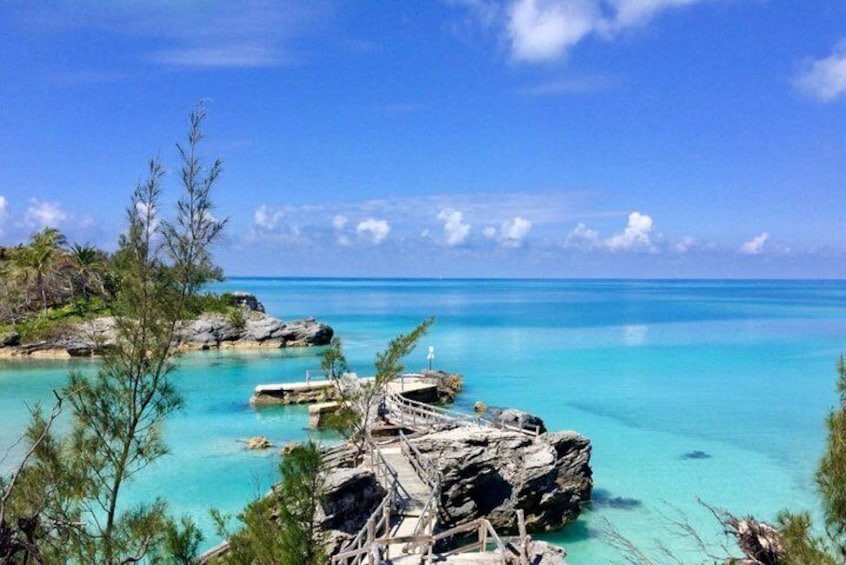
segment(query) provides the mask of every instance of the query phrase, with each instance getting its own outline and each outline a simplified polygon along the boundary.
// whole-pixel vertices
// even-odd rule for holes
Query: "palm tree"
[[[75,298],[77,289],[81,291],[83,297],[85,314],[89,311],[91,294],[102,294],[104,286],[102,276],[105,265],[105,258],[103,252],[94,246],[87,243],[83,245],[74,242],[69,251],[69,257],[72,268],[71,281],[73,292]]]
[[[54,271],[57,261],[62,255],[63,249],[67,243],[65,236],[57,229],[46,226],[42,231],[32,234],[30,243],[25,246],[21,246],[16,249],[13,258],[14,263],[22,272],[25,281],[33,280],[40,296],[45,318],[48,316],[48,279]]]

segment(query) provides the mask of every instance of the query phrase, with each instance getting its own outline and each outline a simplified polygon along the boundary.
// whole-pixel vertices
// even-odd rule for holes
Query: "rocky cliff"
[[[515,509],[524,509],[528,531],[546,531],[559,529],[576,518],[590,498],[593,483],[590,465],[591,445],[588,439],[575,432],[556,432],[534,437],[515,432],[484,428],[463,427],[430,434],[411,440],[419,451],[435,465],[441,475],[442,529],[486,516],[498,531],[513,532]]]

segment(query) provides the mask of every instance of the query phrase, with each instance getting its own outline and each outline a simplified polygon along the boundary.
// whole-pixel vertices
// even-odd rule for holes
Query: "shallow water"
[[[436,367],[465,374],[465,390],[457,404],[467,409],[480,398],[490,405],[518,407],[542,415],[550,429],[575,429],[592,439],[596,493],[594,506],[566,531],[545,536],[566,546],[571,565],[622,561],[597,534],[606,520],[647,551],[660,537],[689,563],[705,561],[687,550],[688,543],[668,533],[669,521],[682,515],[717,544],[719,527],[696,499],[771,520],[780,508],[814,508],[812,473],[824,439],[823,418],[836,399],[833,391],[837,356],[846,349],[846,282],[703,281],[525,281],[303,280],[254,278],[230,280],[218,289],[256,292],[270,313],[286,319],[312,315],[332,325],[342,338],[352,367],[361,374],[368,374],[374,355],[393,337],[433,314],[438,322],[407,361],[408,369],[423,368],[428,344],[436,348]],[[204,352],[183,357],[176,378],[187,407],[168,423],[171,452],[131,486],[132,501],[164,496],[177,512],[191,512],[208,532],[207,546],[214,542],[207,510],[213,506],[232,513],[269,486],[279,460],[274,451],[261,454],[245,451],[237,439],[262,434],[279,444],[307,437],[305,407],[253,410],[246,403],[255,384],[301,379],[305,371],[319,367],[318,350],[241,353]],[[91,369],[91,362],[4,363],[0,367],[0,446],[11,445],[26,421],[26,402],[49,401],[51,389],[62,385],[68,368]]]

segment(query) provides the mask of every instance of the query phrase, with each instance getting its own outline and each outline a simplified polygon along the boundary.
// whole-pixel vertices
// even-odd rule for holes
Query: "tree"
[[[225,562],[234,564],[251,563],[258,565],[323,565],[326,561],[325,546],[325,534],[320,527],[319,518],[325,490],[325,479],[324,466],[319,448],[314,442],[310,441],[293,449],[279,465],[281,479],[270,494],[250,504],[238,517],[243,524],[242,530],[229,537],[229,551],[224,558]],[[220,525],[225,521],[217,514],[215,518]]]
[[[393,339],[384,351],[377,353],[374,378],[368,382],[336,374],[340,367],[346,368],[346,362],[341,347],[340,341],[334,342],[324,354],[322,367],[334,381],[340,397],[340,407],[329,419],[330,426],[351,439],[358,447],[359,455],[363,453],[372,423],[377,415],[377,410],[386,392],[388,384],[405,370],[402,361],[415,347],[420,338],[426,333],[435,320],[431,317],[417,326],[407,335],[400,335]]]
[[[94,246],[89,244],[80,245],[79,243],[75,243],[70,246],[68,257],[71,267],[71,284],[73,295],[75,300],[81,293],[83,301],[82,305],[83,313],[88,313],[90,309],[90,300],[92,295],[103,295],[105,291],[104,276],[106,265],[105,254]]]
[[[31,283],[35,285],[41,301],[44,317],[48,317],[48,280],[54,271],[58,259],[67,243],[65,236],[55,228],[45,227],[42,231],[32,234],[30,243],[26,246],[20,246],[15,249],[12,257],[15,265],[19,268],[23,279],[27,285]]]
[[[833,409],[826,418],[826,425],[828,432],[825,451],[819,463],[815,478],[824,514],[824,535],[815,534],[812,518],[807,512],[795,513],[784,511],[779,516],[780,531],[787,557],[785,561],[788,565],[825,565],[846,562],[846,359],[841,355],[838,364],[838,378],[836,389],[840,398],[839,406]]]
[[[209,250],[225,224],[211,216],[210,190],[220,171],[220,160],[207,172],[195,156],[204,114],[201,105],[191,116],[188,149],[179,148],[180,155],[191,154],[191,161],[183,163],[182,177],[185,195],[179,202],[174,223],[162,222],[158,216],[163,168],[156,159],[150,161],[148,179],[136,188],[127,210],[128,230],[122,235],[115,261],[120,285],[112,309],[116,322],[116,344],[104,356],[98,371],[92,377],[73,371],[61,397],[70,407],[71,431],[65,438],[54,438],[48,426],[23,474],[50,497],[29,506],[40,525],[39,551],[54,561],[113,564],[135,562],[168,543],[168,531],[182,531],[181,546],[190,550],[194,535],[186,522],[181,530],[167,515],[164,501],[127,509],[120,508],[121,493],[134,475],[168,452],[163,437],[163,423],[184,402],[171,381],[178,326],[186,315],[188,302],[214,271]],[[48,516],[62,517],[57,528],[48,528]],[[35,433],[44,426],[36,413],[31,429]]]

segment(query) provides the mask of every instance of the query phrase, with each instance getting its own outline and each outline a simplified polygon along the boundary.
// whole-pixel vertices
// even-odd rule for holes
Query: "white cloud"
[[[486,226],[482,231],[483,236],[489,239],[492,239],[496,237],[497,232],[496,228],[491,226]]]
[[[381,244],[387,237],[391,230],[389,223],[385,220],[381,219],[380,220],[369,218],[357,224],[356,231],[359,235],[368,236],[374,244]]]
[[[517,248],[521,247],[526,237],[532,229],[532,223],[518,215],[512,219],[504,221],[500,230],[500,241],[503,247],[510,248]]]
[[[702,2],[708,0],[509,0],[503,4],[494,2],[451,2],[465,7],[484,29],[499,28],[508,44],[512,58],[516,61],[538,63],[557,60],[566,57],[570,49],[591,36],[611,40],[618,34],[628,29],[646,25],[660,13],[670,9]]]
[[[262,204],[254,212],[254,222],[257,227],[266,230],[272,230],[276,228],[280,220],[284,217],[285,213],[281,209]]]
[[[512,55],[516,60],[534,62],[556,59],[566,54],[566,51],[598,28],[603,22],[600,6],[593,0],[518,0],[511,5],[508,16],[508,34],[511,44]]]
[[[445,243],[449,246],[455,246],[463,244],[466,240],[472,227],[468,224],[463,222],[463,216],[462,212],[449,208],[445,208],[436,216],[445,223],[443,229]]]
[[[680,253],[686,253],[696,246],[698,245],[694,237],[688,235],[683,237],[674,247],[675,250]]]
[[[62,209],[58,203],[43,201],[36,199],[31,199],[29,207],[25,210],[24,219],[25,224],[30,227],[50,227],[57,228],[69,218],[69,215]]]
[[[583,251],[590,251],[601,247],[602,245],[598,232],[589,228],[583,223],[579,223],[567,236],[565,243],[565,247],[577,249]]]
[[[6,220],[8,216],[8,204],[6,198],[0,194],[0,234],[2,234],[4,230]]]
[[[348,221],[347,217],[341,214],[335,214],[332,219],[332,223],[333,227],[337,230],[342,230],[346,225]]]
[[[770,236],[767,232],[763,232],[742,245],[738,251],[742,254],[747,255],[756,255],[761,253]]]
[[[32,4],[14,16],[35,29],[60,33],[79,30],[109,33],[148,40],[139,43],[154,45],[156,49],[145,54],[147,59],[162,65],[198,68],[249,68],[296,64],[300,58],[295,47],[298,40],[305,36],[318,35],[331,20],[328,4],[315,2],[294,3],[269,0],[252,0],[248,2],[211,1],[207,2],[99,2],[96,10],[80,10],[73,6],[58,3]]]
[[[649,216],[636,211],[629,214],[627,226],[623,232],[616,234],[609,238],[606,242],[607,247],[612,251],[641,250],[654,250],[653,244],[651,239],[653,227],[653,219]]]
[[[809,96],[825,102],[833,101],[846,93],[846,40],[843,40],[828,57],[808,63],[796,81],[796,86],[804,93]]]

